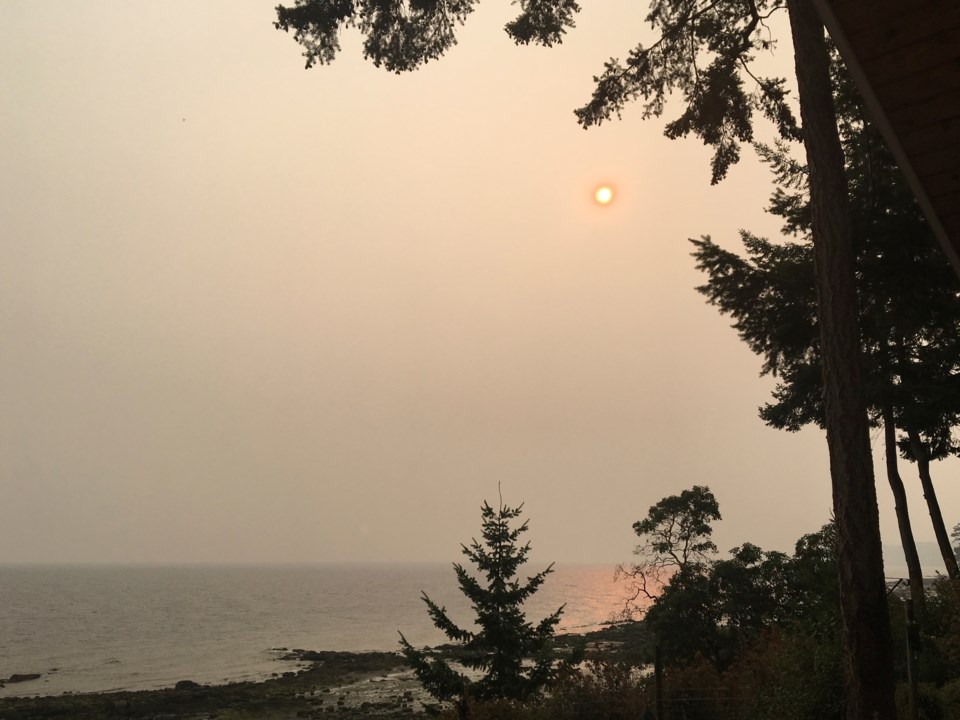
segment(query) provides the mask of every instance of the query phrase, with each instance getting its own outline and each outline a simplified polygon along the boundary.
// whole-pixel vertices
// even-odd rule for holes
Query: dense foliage
[[[798,540],[792,554],[765,550],[746,542],[721,557],[710,539],[713,522],[720,519],[719,505],[708,487],[696,486],[652,505],[646,517],[633,526],[641,537],[639,566],[651,561],[665,563],[658,585],[648,584],[651,600],[638,627],[647,629],[635,638],[654,637],[663,660],[659,698],[655,678],[648,670],[653,658],[652,645],[641,660],[648,668],[640,673],[617,646],[594,648],[585,668],[564,667],[539,703],[519,705],[505,701],[471,704],[471,717],[504,720],[585,720],[592,718],[627,720],[651,716],[661,706],[666,717],[711,720],[767,720],[774,717],[789,720],[837,720],[840,716],[842,692],[840,624],[835,529],[832,523]]]
[[[519,538],[528,528],[527,521],[514,528],[510,523],[521,514],[522,506],[510,507],[501,504],[496,510],[485,502],[482,507],[482,543],[475,540],[468,546],[463,546],[463,553],[476,567],[477,577],[456,563],[454,568],[461,591],[470,601],[476,613],[476,630],[463,629],[450,619],[445,610],[424,594],[423,598],[433,622],[452,641],[462,646],[462,652],[458,653],[459,662],[468,669],[483,673],[479,679],[472,680],[435,652],[415,649],[401,633],[402,650],[423,686],[438,700],[459,699],[462,703],[470,699],[481,700],[505,699],[524,700],[537,695],[554,676],[558,669],[550,644],[563,607],[534,625],[528,622],[522,609],[523,603],[538,590],[552,569],[552,565],[521,582],[517,577],[518,570],[527,560],[531,544],[519,544]]]
[[[340,32],[347,27],[356,27],[364,36],[364,56],[378,66],[396,73],[413,70],[431,60],[437,59],[456,43],[455,29],[465,21],[479,0],[412,0],[405,2],[390,0],[296,0],[293,6],[278,6],[275,27],[288,32],[292,30],[296,41],[303,46],[307,68],[332,62],[340,49]],[[517,44],[535,43],[550,46],[560,43],[567,29],[574,26],[573,16],[580,10],[576,0],[518,0],[520,14],[504,28]]]
[[[650,508],[646,517],[632,526],[641,541],[634,550],[638,560],[628,566],[620,565],[616,575],[630,578],[633,591],[627,602],[626,611],[628,615],[636,608],[655,598],[666,583],[674,576],[685,576],[689,571],[707,564],[717,548],[710,538],[712,534],[712,522],[721,519],[718,503],[708,487],[696,486],[677,495],[665,497]]]
[[[633,525],[642,541],[635,551],[642,558],[634,566],[634,576],[656,572],[656,585],[648,581],[645,587],[650,603],[645,612],[645,621],[658,637],[667,658],[674,664],[688,664],[698,658],[709,660],[719,672],[724,670],[766,629],[776,625],[788,625],[801,620],[832,623],[837,620],[836,535],[832,524],[799,540],[793,557],[777,551],[765,551],[750,542],[732,549],[728,558],[716,559],[716,545],[711,541],[712,521],[720,519],[719,505],[710,489],[701,485],[666,498],[651,507],[646,518]]]
[[[960,451],[952,430],[960,421],[960,284],[937,244],[895,161],[866,117],[861,101],[843,67],[834,56],[833,80],[858,252],[857,283],[860,301],[860,344],[866,399],[874,425],[887,425],[888,474],[898,500],[901,534],[909,564],[916,553],[896,466],[896,449],[916,463],[949,575],[958,577],[929,472],[929,462]],[[769,211],[783,220],[787,241],[771,241],[742,230],[743,256],[722,248],[708,238],[693,241],[697,266],[709,280],[697,289],[724,313],[732,316],[737,333],[762,360],[761,372],[778,378],[772,401],[760,409],[760,416],[771,426],[794,431],[809,423],[825,425],[819,322],[814,284],[814,264],[807,168],[791,156],[789,147],[781,145],[759,148],[774,174],[775,188]],[[912,574],[919,575],[919,560],[914,560]],[[918,576],[914,581],[916,593],[922,593]]]
[[[580,123],[587,128],[620,113],[628,103],[642,97],[644,117],[662,115],[669,94],[676,93],[683,99],[684,111],[666,126],[665,134],[672,139],[693,134],[715,150],[710,170],[712,182],[718,182],[739,159],[741,144],[754,141],[753,118],[758,112],[773,123],[782,137],[799,139],[798,125],[788,102],[785,78],[762,76],[755,68],[758,55],[770,53],[777,44],[766,21],[786,8],[786,0],[751,0],[747,2],[692,2],[688,0],[654,0],[645,18],[659,38],[648,46],[635,45],[624,61],[614,58],[605,63],[590,100],[575,112]],[[410,71],[440,57],[456,43],[456,32],[480,0],[295,0],[293,5],[278,5],[275,27],[291,33],[302,47],[307,67],[332,62],[340,49],[340,35],[345,28],[357,28],[364,37],[364,57],[392,72]],[[577,0],[516,0],[520,14],[505,26],[505,31],[517,44],[557,45],[571,27],[580,8]]]
[[[659,116],[664,112],[668,95],[675,92],[683,98],[684,109],[681,115],[666,125],[665,134],[672,139],[694,134],[712,148],[711,179],[714,184],[725,177],[731,165],[739,161],[741,144],[754,141],[754,113],[759,112],[774,124],[782,137],[799,139],[799,127],[788,103],[785,78],[765,77],[754,72],[757,56],[771,51],[776,43],[767,24],[769,17],[786,7],[784,0],[751,0],[747,2],[691,2],[687,0],[654,0],[646,19],[657,34],[657,39],[649,45],[637,44],[624,61],[611,58],[598,78],[591,100],[575,112],[583,126],[598,124],[621,112],[628,104],[642,97],[644,117]]]
[[[948,431],[960,416],[960,285],[937,245],[900,171],[876,131],[865,118],[863,107],[841,66],[834,67],[840,124],[859,250],[858,280],[861,309],[862,345],[868,397],[876,418],[883,403],[895,404],[899,428],[917,428],[935,458],[958,450]],[[794,159],[786,145],[758,148],[774,174],[774,191],[768,211],[784,220],[784,234],[796,240],[776,242],[741,231],[745,257],[725,250],[708,239],[692,240],[697,267],[709,277],[707,283],[697,288],[709,301],[734,319],[734,328],[751,349],[763,358],[762,372],[779,378],[773,401],[760,410],[761,417],[774,427],[795,430],[808,423],[823,425],[822,380],[819,373],[820,355],[806,166]]]

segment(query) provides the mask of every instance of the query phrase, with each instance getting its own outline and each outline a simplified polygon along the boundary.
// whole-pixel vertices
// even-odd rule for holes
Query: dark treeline
[[[567,637],[550,643],[561,609],[535,624],[528,622],[521,607],[548,577],[550,567],[521,581],[519,571],[531,546],[517,542],[528,525],[511,526],[521,509],[484,505],[482,542],[462,548],[475,567],[455,566],[461,589],[476,610],[475,630],[462,629],[432,599],[424,597],[429,614],[455,645],[418,651],[403,640],[403,651],[426,689],[438,700],[448,701],[445,719],[518,720],[637,720],[644,718],[699,720],[833,720],[843,717],[842,636],[835,527],[832,522],[798,539],[792,553],[767,551],[747,541],[722,555],[712,540],[714,524],[721,519],[720,505],[708,486],[695,486],[655,503],[633,527],[639,539],[633,564],[618,568],[628,590],[626,620],[586,638],[590,643],[572,644]],[[891,591],[887,599],[894,633],[897,717],[912,718],[907,668],[909,653],[917,673],[916,718],[960,718],[960,609],[955,582],[943,576],[929,587],[908,648],[903,592]]]

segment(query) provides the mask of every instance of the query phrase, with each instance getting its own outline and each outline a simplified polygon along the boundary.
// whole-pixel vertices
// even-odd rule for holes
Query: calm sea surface
[[[431,624],[419,595],[423,589],[461,625],[469,625],[473,614],[459,591],[450,565],[367,565],[130,567],[124,566],[0,566],[0,679],[15,673],[44,673],[41,679],[0,688],[0,696],[159,688],[187,678],[203,683],[258,678],[293,668],[277,659],[277,647],[323,650],[397,650],[398,629],[416,646],[443,643],[444,638]],[[528,618],[534,622],[566,602],[560,632],[579,632],[609,620],[622,602],[624,588],[614,583],[611,566],[560,566],[526,605]],[[529,573],[542,568],[530,565]]]

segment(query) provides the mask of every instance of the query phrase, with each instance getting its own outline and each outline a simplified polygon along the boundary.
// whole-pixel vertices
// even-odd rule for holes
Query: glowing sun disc
[[[596,202],[601,205],[607,205],[613,200],[613,190],[608,186],[601,186],[595,191],[594,196]]]

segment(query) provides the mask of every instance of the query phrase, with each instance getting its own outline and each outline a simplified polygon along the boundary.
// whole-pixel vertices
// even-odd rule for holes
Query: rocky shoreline
[[[284,652],[280,659],[296,665],[298,669],[283,672],[272,678],[258,682],[239,682],[220,685],[203,685],[186,679],[167,689],[100,693],[66,694],[54,696],[0,698],[0,720],[44,720],[58,718],[93,720],[290,720],[328,717],[343,720],[376,717],[386,720],[436,713],[440,708],[424,693],[400,654],[385,652],[356,653],[294,649]],[[634,653],[643,653],[648,643],[641,623],[614,626],[584,635],[566,635],[557,638],[558,646],[563,649],[586,643],[589,652],[630,660]],[[19,674],[26,681],[36,679],[36,674]]]
[[[43,676],[41,673],[15,673],[4,679],[0,679],[0,687],[4,687],[8,684],[13,684],[35,680]]]
[[[321,652],[311,654],[314,659],[308,667],[259,682],[242,682],[219,685],[201,685],[189,680],[180,681],[171,689],[98,693],[66,694],[57,696],[13,697],[0,699],[0,720],[44,720],[48,718],[76,718],[80,720],[95,720],[165,718],[171,720],[197,720],[216,717],[220,720],[261,718],[265,720],[318,717],[326,713],[339,712],[338,716],[345,719],[377,715],[388,718],[400,718],[420,711],[411,693],[406,694],[405,684],[415,685],[412,674],[404,667],[402,657],[394,653],[355,653]],[[404,682],[403,674],[412,676]]]

